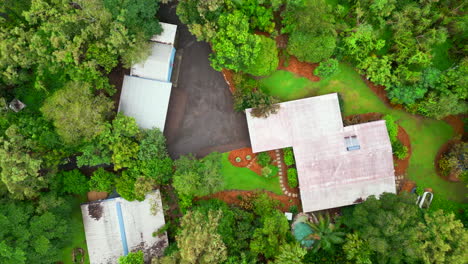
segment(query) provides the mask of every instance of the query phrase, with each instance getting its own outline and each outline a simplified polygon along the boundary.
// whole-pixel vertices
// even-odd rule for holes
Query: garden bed
[[[257,154],[252,152],[252,148],[244,148],[235,150],[229,152],[228,158],[231,164],[234,166],[242,168],[247,168],[256,173],[257,175],[262,176],[262,167],[256,162],[256,158]],[[275,151],[267,151],[270,156],[273,161],[275,159],[274,152]],[[252,159],[248,160],[247,161],[246,156],[250,155]],[[242,158],[240,162],[237,162],[236,159],[238,157]]]
[[[454,182],[458,182],[461,180],[451,175],[447,176],[443,175],[443,174],[439,166],[439,162],[442,157],[449,151],[452,146],[456,144],[461,142],[461,140],[457,139],[452,139],[445,143],[439,150],[435,158],[434,163],[434,167],[435,165],[437,175],[441,178],[447,181]]]
[[[394,154],[393,156],[395,171],[395,175],[402,175],[406,174],[406,172],[409,166],[409,161],[411,157],[412,153],[412,149],[409,135],[408,134],[403,127],[399,125],[398,128],[398,135],[397,137],[400,142],[408,149],[408,154],[406,158],[401,160],[402,159],[398,159]]]
[[[256,193],[256,191],[234,190],[226,190],[228,191],[223,191],[212,194],[207,196],[201,197],[198,199],[205,200],[215,198],[223,201],[229,204],[240,206],[242,201],[241,197],[247,197]],[[289,211],[289,208],[294,205],[299,209],[297,210],[302,211],[301,203],[299,198],[292,198],[285,195],[280,195],[273,193],[269,191],[263,191],[273,199],[279,201],[282,205],[280,209],[284,212]]]

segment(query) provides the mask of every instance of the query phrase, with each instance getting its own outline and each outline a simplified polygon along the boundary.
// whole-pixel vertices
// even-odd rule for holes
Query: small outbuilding
[[[119,107],[118,111],[128,116],[134,117],[141,128],[149,129],[158,128],[163,132],[169,103],[172,85],[171,80],[175,55],[176,51],[174,45],[176,36],[177,26],[165,23],[160,23],[163,29],[162,34],[151,37],[151,51],[149,57],[145,60],[135,64],[131,67],[130,76],[125,76],[120,97]]]
[[[164,82],[132,76],[125,76],[124,78],[118,111],[123,113],[124,115],[134,117],[140,128],[149,129],[156,127],[163,131],[164,131],[165,124],[168,108],[172,85],[171,83]]]
[[[141,202],[137,201],[130,202],[120,197],[88,203],[81,206],[88,251],[91,264],[113,264],[118,263],[118,258],[126,255],[130,252],[143,251],[145,258],[145,262],[149,262],[151,258],[162,255],[163,251],[168,244],[167,233],[160,236],[152,236],[153,232],[164,226],[165,223],[159,189],[146,196],[145,200]],[[152,207],[160,208],[156,213]]]

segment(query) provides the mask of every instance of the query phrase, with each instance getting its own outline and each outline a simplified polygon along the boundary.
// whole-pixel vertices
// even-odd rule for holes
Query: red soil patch
[[[461,116],[457,115],[452,115],[445,117],[443,120],[453,127],[454,130],[457,135],[463,135],[464,133],[464,124]]]
[[[283,66],[284,64],[284,58],[282,58],[281,56],[279,65],[278,70],[285,70],[295,74],[301,77],[305,77],[314,82],[316,82],[321,81],[319,77],[313,74],[313,73],[315,69],[318,65],[317,63],[312,64],[305,62],[300,62],[296,57],[292,56],[289,57],[288,65],[287,67]]]
[[[233,80],[233,72],[231,70],[223,69],[222,72],[224,78],[229,87],[229,90],[232,92],[230,93],[234,93],[236,89],[235,88]]]
[[[406,180],[403,185],[400,192],[406,191],[406,192],[410,193],[416,186],[415,182],[407,180]]]
[[[447,153],[454,144],[461,142],[459,139],[452,139],[445,143],[439,150],[434,161],[434,165],[438,176],[447,181],[455,182],[459,182],[461,180],[452,174],[448,176],[444,175],[439,167],[439,162],[443,155]]]
[[[243,200],[239,197],[246,197],[254,195],[258,192],[254,191],[232,190],[223,191],[210,195],[199,198],[199,199],[204,200],[215,198],[223,201],[229,204],[239,206]],[[292,198],[284,195],[278,195],[268,191],[262,191],[269,195],[273,199],[280,201],[281,205],[280,209],[284,212],[289,211],[290,206],[295,205],[298,207],[299,211],[302,211],[300,199],[296,198]]]
[[[401,160],[399,159],[394,155],[393,157],[395,169],[395,175],[404,175],[406,172],[409,165],[409,161],[412,153],[412,149],[410,140],[409,136],[403,127],[399,126],[398,129],[398,133],[397,137],[400,142],[405,146],[407,147],[408,151],[408,155],[405,159]]]
[[[246,167],[260,176],[262,175],[262,167],[256,162],[256,158],[257,154],[253,153],[251,148],[249,146],[248,148],[244,148],[231,151],[229,154],[228,158],[230,162],[233,166],[240,167]],[[273,161],[275,157],[274,155],[274,151],[270,151],[268,152],[269,154]],[[236,162],[235,158],[237,157],[241,157],[241,162]],[[251,156],[251,160],[249,162],[246,158],[247,154]],[[250,164],[249,168],[247,166]]]
[[[385,90],[385,86],[375,84],[366,78],[366,76],[362,75],[361,76],[362,79],[370,89],[388,106],[392,106],[392,105],[389,99],[388,100],[387,91]]]

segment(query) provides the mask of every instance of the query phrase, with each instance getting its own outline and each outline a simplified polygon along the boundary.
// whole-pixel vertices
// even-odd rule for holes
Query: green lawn
[[[81,211],[80,204],[86,202],[86,198],[76,198],[72,204],[73,210],[71,216],[71,236],[72,240],[68,247],[64,248],[62,251],[62,260],[64,264],[74,264],[72,260],[72,252],[74,248],[83,248],[86,254],[85,259],[85,264],[89,264],[89,258],[88,253],[83,224]]]
[[[222,173],[224,177],[225,181],[225,190],[254,190],[259,189],[271,191],[277,194],[282,194],[280,186],[278,177],[268,178],[262,177],[247,168],[240,168],[232,165],[228,159],[229,153],[222,153]]]
[[[413,180],[420,186],[433,188],[435,195],[440,195],[449,199],[460,202],[466,200],[466,189],[464,184],[446,182],[436,175],[434,164],[434,159],[439,148],[454,135],[453,130],[447,123],[410,114],[402,110],[395,110],[388,107],[369,89],[352,67],[341,63],[339,73],[329,79],[318,82],[312,82],[305,78],[299,78],[290,72],[278,71],[272,75],[261,80],[261,89],[270,94],[279,97],[282,101],[286,101],[336,92],[340,94],[344,102],[344,115],[358,114],[372,112],[377,112],[393,115],[410,136],[413,152],[407,174],[409,178]]]

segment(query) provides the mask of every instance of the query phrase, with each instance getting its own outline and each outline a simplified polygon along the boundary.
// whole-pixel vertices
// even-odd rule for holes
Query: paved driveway
[[[203,156],[213,151],[223,152],[243,147],[250,146],[248,131],[244,113],[234,113],[232,97],[221,73],[212,69],[208,59],[210,52],[210,46],[204,42],[197,42],[194,36],[189,33],[186,26],[179,21],[175,13],[175,2],[168,5],[161,5],[158,16],[162,22],[178,24],[178,38],[176,48],[182,56],[179,68],[176,64],[173,70],[179,71],[177,83],[172,90],[164,133],[167,139],[169,153],[174,159],[184,154],[193,153],[198,156]]]

